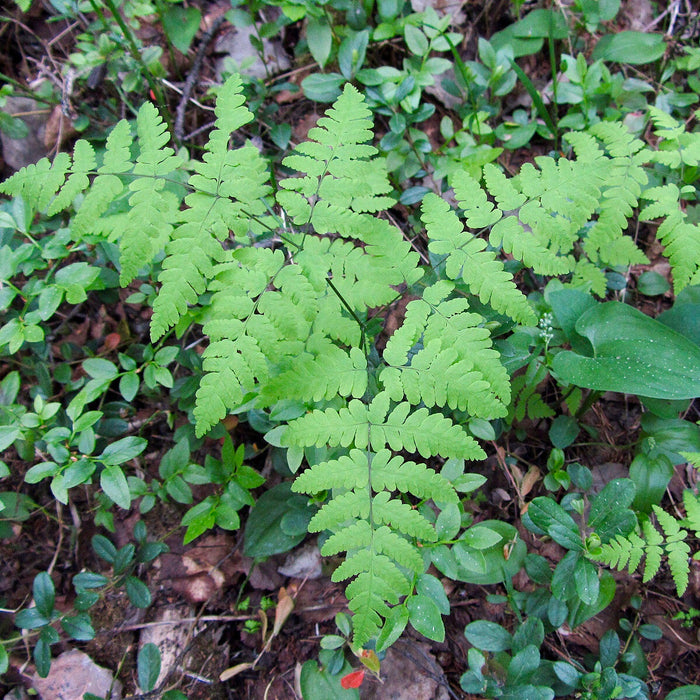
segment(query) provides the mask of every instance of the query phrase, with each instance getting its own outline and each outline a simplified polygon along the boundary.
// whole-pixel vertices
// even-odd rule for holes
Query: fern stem
[[[327,283],[343,305],[360,327],[361,331],[361,344],[364,350],[365,342],[365,325],[350,306],[335,286],[330,278],[327,278]]]

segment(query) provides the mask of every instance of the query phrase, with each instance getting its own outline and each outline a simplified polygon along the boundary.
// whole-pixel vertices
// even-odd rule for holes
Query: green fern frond
[[[30,208],[41,211],[46,209],[58,190],[64,182],[71,165],[71,157],[65,153],[58,153],[52,164],[47,158],[43,158],[35,164],[31,164],[22,168],[0,185],[0,192],[12,196],[20,196]]]
[[[58,193],[49,206],[47,212],[49,216],[56,214],[71,205],[76,196],[86,190],[90,184],[89,174],[96,170],[96,162],[94,150],[88,142],[81,139],[76,142],[74,149],[71,174],[65,182]]]
[[[404,460],[399,456],[392,456],[390,451],[383,449],[375,454],[353,449],[348,455],[312,466],[297,477],[293,490],[313,494],[337,488],[360,490],[365,489],[370,481],[373,492],[388,491],[398,491],[411,494],[422,499],[430,498],[437,502],[445,503],[456,502],[457,497],[453,487],[444,477],[422,464]]]
[[[269,285],[285,265],[282,252],[259,248],[244,248],[234,252],[234,260],[219,264],[210,288],[213,293],[208,316],[203,329],[211,341],[203,356],[203,368],[206,374],[201,381],[195,411],[198,435],[202,435],[241,403],[244,393],[254,387],[255,382],[267,377],[269,372],[268,353],[272,354],[281,350],[278,333],[269,319],[256,313]],[[298,342],[288,350],[301,350]]]
[[[332,577],[335,581],[356,577],[347,590],[349,606],[355,613],[355,643],[363,644],[380,630],[381,619],[389,613],[388,603],[393,604],[410,591],[411,583],[403,569],[420,574],[424,568],[423,560],[412,540],[435,541],[437,536],[431,523],[417,510],[391,495],[395,490],[422,499],[430,498],[439,503],[455,503],[457,495],[451,483],[424,465],[406,461],[385,449],[375,453],[352,449],[349,455],[315,465],[298,476],[293,486],[294,491],[314,494],[323,491],[349,490],[334,497],[313,517],[309,525],[310,532],[329,530],[333,533],[324,543],[321,552],[325,557],[347,551],[346,559],[335,571]]]
[[[380,211],[392,205],[395,200],[386,196],[391,190],[385,169],[374,157],[378,151],[368,143],[372,140],[372,115],[361,94],[348,83],[335,104],[308,134],[310,140],[297,146],[294,153],[283,160],[284,165],[307,176],[281,180],[279,184],[283,188],[277,195],[278,202],[284,207],[296,225],[300,226],[311,222],[318,233],[334,232],[335,220],[352,219],[355,213]],[[316,202],[320,199],[325,202],[315,213]]]
[[[175,194],[166,189],[166,177],[183,164],[183,159],[175,154],[171,147],[166,146],[170,138],[166,125],[155,106],[146,101],[139,110],[136,125],[138,142],[140,151],[133,169],[134,178],[129,184],[129,189],[132,193],[129,199],[130,208],[120,240],[120,282],[124,287],[134,278],[145,261],[150,261],[168,242],[178,217],[180,201]]]
[[[358,520],[353,524],[330,536],[322,546],[321,552],[322,556],[333,556],[341,552],[355,552],[335,571],[335,576],[341,580],[357,574],[366,569],[366,565],[361,568],[357,568],[358,558],[366,552],[373,550],[379,554],[383,554],[391,558],[401,566],[417,573],[422,573],[424,566],[422,558],[412,543],[386,526],[380,526],[374,530],[367,520]],[[350,559],[355,560],[346,567],[345,565]],[[354,573],[345,575],[350,569],[354,569]]]
[[[403,325],[390,337],[382,357],[389,366],[381,371],[380,381],[393,400],[398,402],[404,397],[412,404],[424,403],[427,407],[448,405],[452,408],[469,411],[473,415],[489,419],[505,415],[510,388],[507,373],[492,347],[489,332],[481,326],[483,318],[477,314],[467,312],[468,302],[464,299],[445,300],[454,287],[451,283],[444,281],[425,289],[423,299],[408,303]]]
[[[307,351],[295,357],[284,358],[279,364],[280,373],[271,377],[261,390],[260,394],[262,405],[270,405],[284,398],[292,398],[304,401],[314,401],[329,400],[336,396],[362,398],[367,388],[367,363],[364,353],[355,347],[346,351],[334,345],[329,339],[322,336],[312,336],[307,345]]]
[[[250,232],[258,233],[262,230],[259,223],[263,219],[266,210],[262,199],[270,192],[268,166],[256,147],[246,146],[230,151],[227,146],[232,133],[253,119],[253,115],[244,105],[241,80],[238,76],[231,76],[218,91],[215,128],[210,135],[202,161],[195,163],[189,182],[194,191],[184,199],[188,208],[182,214],[182,223],[174,230],[170,241],[166,246],[166,257],[159,280],[162,286],[154,305],[154,312],[151,324],[151,335],[154,340],[160,337],[184,315],[190,305],[194,305],[205,291],[214,274],[215,264],[226,259],[221,244],[232,232],[241,240]]]
[[[422,211],[422,219],[429,237],[429,248],[434,254],[446,256],[446,273],[452,279],[462,278],[470,291],[484,303],[524,324],[535,323],[536,317],[525,297],[516,287],[510,274],[506,272],[501,261],[496,259],[495,251],[485,251],[486,241],[465,232],[455,213],[444,200],[430,192],[423,200]]]
[[[686,515],[683,525],[695,533],[696,537],[700,537],[700,497],[692,492],[689,488],[683,491],[683,499]],[[683,453],[687,460],[690,453]],[[697,455],[696,459],[693,463],[700,458],[700,454],[696,453]]]
[[[598,261],[608,266],[640,264],[649,262],[630,236],[623,235],[638,203],[642,190],[648,179],[643,165],[647,158],[647,151],[643,149],[644,144],[630,134],[624,125],[605,122],[592,127],[589,133],[601,141],[611,156],[605,160],[604,180],[600,184],[601,196],[597,217],[587,229],[584,242],[584,249],[590,260]],[[568,134],[566,138],[573,145],[579,157],[584,158],[584,154],[590,150],[590,134]],[[597,158],[591,167],[600,167],[601,161]]]
[[[438,414],[431,414],[426,407],[412,412],[409,403],[400,403],[389,412],[390,398],[386,392],[381,392],[368,406],[357,400],[351,400],[345,408],[337,409],[316,410],[291,422],[284,436],[284,445],[353,446],[363,450],[369,446],[378,451],[388,445],[394,450],[405,450],[418,453],[425,458],[436,455],[469,459],[484,459],[484,453],[475,441],[450,420]]]
[[[661,531],[649,520],[642,521],[641,534],[632,533],[626,537],[618,535],[609,542],[601,545],[600,552],[593,558],[611,567],[621,570],[627,565],[630,573],[634,572],[644,559],[643,582],[648,582],[659,572],[665,554],[679,597],[686,591],[689,579],[689,566],[688,559],[691,547],[685,541],[688,535],[687,531],[681,528],[678,520],[657,505],[653,505],[653,510],[660,527]]]

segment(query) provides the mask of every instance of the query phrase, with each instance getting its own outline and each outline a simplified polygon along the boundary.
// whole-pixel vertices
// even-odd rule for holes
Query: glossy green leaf
[[[670,285],[667,279],[658,273],[653,271],[646,271],[640,275],[637,281],[637,288],[640,293],[649,296],[657,296],[665,293],[670,290]]]
[[[636,31],[623,31],[603,36],[593,49],[592,60],[602,59],[608,61],[638,65],[655,61],[664,55],[666,47],[663,35],[659,34]]]
[[[50,576],[47,572],[41,572],[34,578],[33,587],[33,591],[34,601],[37,609],[41,615],[47,618],[51,617],[53,613],[55,601],[55,588],[52,580]]]
[[[194,7],[183,7],[175,5],[170,5],[162,15],[162,20],[163,28],[168,38],[175,48],[183,54],[187,53],[192,42],[199,28],[202,17],[200,10]]]
[[[320,102],[333,102],[341,93],[341,87],[345,81],[344,77],[337,73],[333,73],[323,74],[315,73],[306,77],[302,82],[302,88],[307,98],[313,101]]]
[[[588,525],[597,533],[602,542],[608,542],[617,535],[627,535],[636,526],[636,518],[634,514],[629,508],[633,501],[635,493],[634,483],[629,479],[613,479],[605,485],[598,495],[593,500],[589,513]]]
[[[73,639],[79,641],[90,641],[96,636],[90,618],[87,614],[83,613],[78,615],[66,617],[61,620],[61,625],[64,631]]]
[[[513,656],[507,671],[507,683],[514,686],[525,683],[529,680],[540,665],[540,655],[538,647],[533,644],[530,644]]]
[[[429,639],[439,642],[444,641],[445,635],[445,629],[440,610],[435,602],[429,597],[423,594],[419,594],[410,598],[407,603],[407,607],[409,614],[409,622],[418,632]]]
[[[588,605],[595,604],[599,594],[599,580],[596,567],[586,559],[579,559],[576,565],[574,572],[576,587],[576,591],[581,601]]]
[[[359,691],[355,688],[343,689],[340,683],[343,676],[352,671],[350,664],[346,660],[336,674],[331,674],[327,669],[320,667],[314,659],[304,663],[301,669],[299,684],[304,700],[359,700]]]
[[[325,18],[309,17],[306,30],[307,43],[310,51],[315,61],[323,68],[329,58],[332,46],[332,32],[330,26]]]
[[[632,505],[635,510],[650,514],[653,505],[659,505],[674,471],[672,463],[665,455],[661,454],[654,457],[644,454],[639,454],[633,460],[629,469],[629,475],[635,486],[635,497]]]
[[[476,525],[467,530],[463,535],[461,539],[467,546],[481,550],[488,549],[503,541],[503,536],[496,531],[481,525]]]
[[[571,416],[563,415],[559,415],[552,423],[549,430],[549,436],[553,446],[560,449],[564,449],[572,444],[578,435],[580,428],[577,420]]]
[[[120,507],[126,510],[130,508],[131,502],[131,498],[127,481],[121,468],[117,466],[108,466],[102,472],[100,476],[100,484],[106,495]]]
[[[468,641],[475,647],[483,651],[497,652],[507,650],[511,648],[512,640],[511,634],[501,626],[493,622],[485,620],[477,620],[467,625],[464,634]]]
[[[151,596],[150,592],[145,584],[137,578],[133,576],[129,576],[126,580],[125,587],[130,602],[137,608],[147,608],[151,603]]]
[[[279,553],[288,551],[304,539],[306,531],[295,530],[294,534],[290,534],[282,529],[282,520],[292,512],[297,512],[308,515],[311,511],[307,506],[307,497],[292,493],[290,483],[283,482],[263,493],[251,510],[246,524],[244,553],[248,556],[255,558],[263,558]]]
[[[546,533],[559,544],[569,549],[581,550],[582,546],[580,532],[578,526],[570,515],[557,503],[553,499],[546,497],[538,497],[531,502],[527,511],[528,518],[538,529]]]
[[[386,616],[384,625],[378,636],[375,649],[379,652],[385,650],[395,642],[402,634],[409,620],[409,610],[403,605],[398,605],[391,608],[389,614]]]
[[[700,397],[700,347],[666,326],[631,307],[618,302],[608,302],[595,306],[584,313],[575,324],[576,332],[588,338],[594,350],[594,357],[588,357],[569,351],[557,353],[551,367],[560,380],[579,386],[604,391],[615,391],[657,398],[678,399]]]

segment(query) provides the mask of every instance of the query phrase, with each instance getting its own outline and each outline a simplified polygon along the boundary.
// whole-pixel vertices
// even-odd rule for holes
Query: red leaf
[[[359,669],[348,674],[344,676],[341,680],[341,684],[342,688],[346,689],[355,688],[359,688],[364,680],[365,673],[365,669]]]

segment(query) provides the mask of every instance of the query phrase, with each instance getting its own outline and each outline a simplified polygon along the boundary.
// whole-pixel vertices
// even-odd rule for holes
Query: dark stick
[[[184,122],[186,106],[190,98],[191,93],[197,80],[207,48],[226,17],[222,15],[215,20],[210,28],[203,36],[197,51],[193,64],[185,82],[181,98],[176,111],[176,116],[174,128],[174,134],[176,139],[182,143],[184,135]]]

